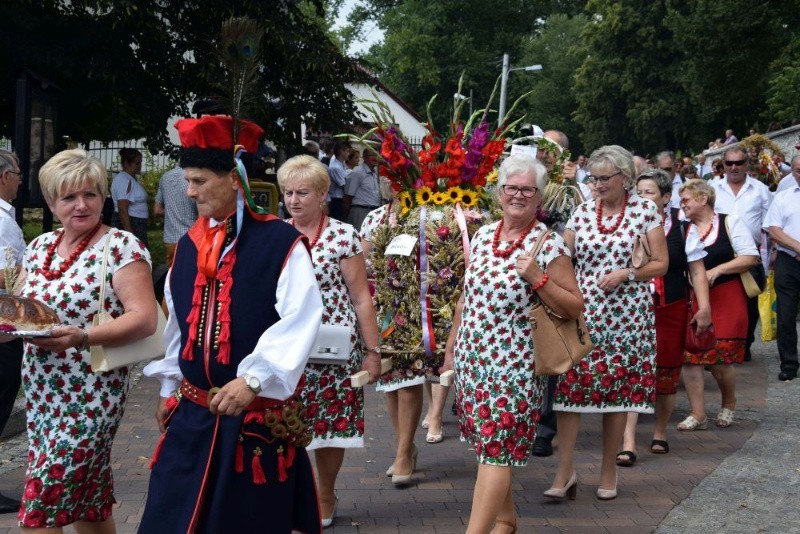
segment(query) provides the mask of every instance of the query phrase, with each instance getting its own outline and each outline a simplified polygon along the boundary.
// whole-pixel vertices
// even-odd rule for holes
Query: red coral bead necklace
[[[510,256],[516,249],[521,247],[525,239],[537,222],[537,219],[534,217],[528,226],[523,231],[519,237],[506,249],[500,249],[500,237],[504,224],[503,218],[501,219],[495,231],[492,244],[492,252],[497,257],[506,258]]]
[[[712,231],[714,227],[714,218],[716,217],[712,217],[708,228],[706,232],[701,236],[700,235],[700,240],[701,242],[705,242],[706,238],[709,236]],[[699,226],[696,225],[698,229],[698,234],[699,232]]]
[[[323,214],[320,220],[317,230],[316,234],[310,242],[310,249],[313,249],[319,240],[324,229],[327,216]],[[293,218],[291,222],[292,226],[296,226]]]
[[[609,227],[605,226],[602,222],[603,215],[602,214],[602,200],[598,200],[596,207],[596,219],[598,230],[604,234],[610,234],[615,232],[619,227],[623,221],[627,206],[629,197],[629,195],[626,191],[622,208],[613,225]]]
[[[89,243],[102,226],[102,222],[98,222],[98,224],[80,241],[78,245],[69,256],[69,257],[62,262],[58,269],[50,269],[50,268],[58,247],[64,236],[65,232],[64,229],[60,232],[55,241],[46,247],[47,253],[44,262],[41,268],[37,269],[37,274],[41,274],[48,280],[54,280],[60,278],[74,263],[80,255],[87,247]]]

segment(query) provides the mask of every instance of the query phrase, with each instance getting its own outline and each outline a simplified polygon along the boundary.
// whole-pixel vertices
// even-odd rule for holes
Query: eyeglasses
[[[725,160],[725,162],[724,162],[726,166],[740,166],[744,165],[747,161],[746,159],[742,159],[740,160]]]
[[[669,172],[668,173],[673,171],[673,167],[669,166],[667,167],[660,167],[660,170],[667,172]]]
[[[7,172],[14,174],[20,177],[22,176],[22,172],[19,171],[7,170]]]
[[[520,187],[513,185],[505,185],[501,187],[503,191],[507,196],[512,197],[517,195],[517,193],[521,193],[524,198],[531,198],[538,192],[538,188],[534,187]]]
[[[612,178],[618,175],[622,174],[621,171],[617,171],[617,172],[611,175],[607,176],[591,176],[587,178],[593,183],[598,183],[605,184],[609,182]]]

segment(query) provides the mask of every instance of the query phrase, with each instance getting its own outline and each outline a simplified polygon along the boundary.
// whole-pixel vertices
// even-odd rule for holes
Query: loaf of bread
[[[40,331],[49,329],[60,324],[59,318],[53,310],[43,303],[35,299],[4,294],[0,294],[0,332],[29,331]]]

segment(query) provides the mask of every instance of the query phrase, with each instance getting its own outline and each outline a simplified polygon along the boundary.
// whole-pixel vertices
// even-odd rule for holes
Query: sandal
[[[708,423],[708,417],[705,417],[702,421],[698,421],[696,418],[691,415],[689,415],[686,419],[677,425],[677,430],[681,431],[685,431],[706,430]]]
[[[623,467],[629,467],[633,466],[637,459],[637,455],[632,451],[625,450],[618,453],[616,457],[616,465]]]
[[[730,427],[734,419],[734,411],[727,408],[722,408],[717,417],[716,426],[721,428],[725,428]]]
[[[669,446],[668,441],[664,440],[652,439],[650,450],[652,454],[665,454],[669,452]],[[661,448],[655,448],[659,446]]]

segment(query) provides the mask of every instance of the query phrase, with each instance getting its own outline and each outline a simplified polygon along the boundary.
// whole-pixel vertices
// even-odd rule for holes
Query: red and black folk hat
[[[189,167],[207,168],[222,172],[229,171],[236,166],[234,147],[239,144],[250,154],[255,153],[264,130],[256,124],[245,120],[239,120],[238,138],[234,140],[234,118],[226,115],[207,115],[197,119],[191,118],[177,120],[174,126],[178,131],[181,143],[180,166],[184,168]]]

